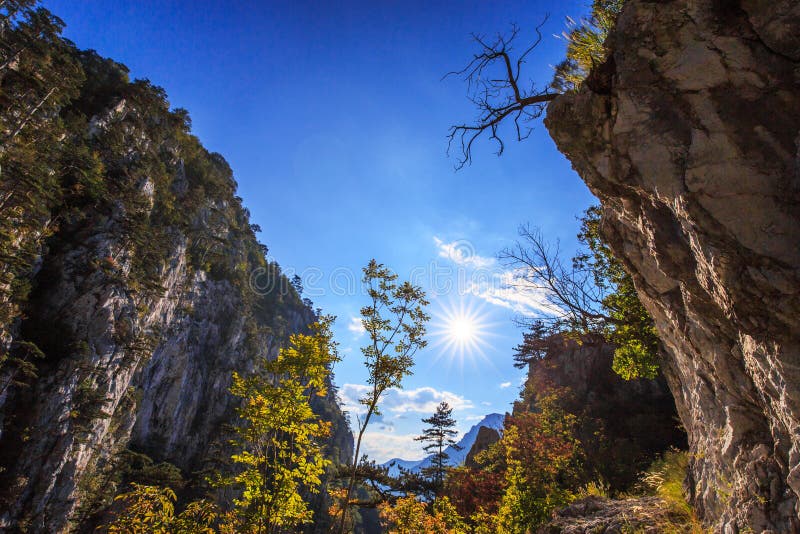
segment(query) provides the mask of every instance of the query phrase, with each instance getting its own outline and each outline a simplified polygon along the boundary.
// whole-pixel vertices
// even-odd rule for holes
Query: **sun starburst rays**
[[[441,303],[440,309],[433,314],[433,320],[431,324],[431,347],[435,352],[434,363],[445,359],[450,366],[457,364],[462,371],[466,361],[474,366],[479,362],[492,364],[485,352],[490,346],[488,339],[493,335],[483,309],[462,299],[457,303]]]

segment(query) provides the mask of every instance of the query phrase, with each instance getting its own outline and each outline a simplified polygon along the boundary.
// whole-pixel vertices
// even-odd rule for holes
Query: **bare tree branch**
[[[551,245],[546,242],[540,231],[523,225],[519,230],[521,240],[514,247],[508,248],[500,253],[500,258],[518,270],[519,274],[514,287],[527,290],[535,289],[543,292],[552,312],[549,322],[587,333],[598,331],[600,325],[614,321],[603,312],[602,304],[607,292],[594,283],[592,271],[585,269],[581,269],[575,265],[565,266],[560,258],[558,243]]]
[[[469,97],[478,110],[478,116],[473,124],[452,125],[448,134],[448,156],[455,141],[462,153],[455,168],[461,168],[472,161],[472,145],[485,132],[498,144],[497,155],[503,154],[505,145],[498,132],[498,127],[507,117],[512,116],[517,140],[522,141],[530,135],[531,129],[524,124],[540,117],[546,103],[554,99],[559,94],[537,89],[533,83],[527,89],[520,86],[521,68],[530,52],[540,44],[542,39],[541,29],[547,20],[547,16],[535,29],[537,39],[513,60],[513,42],[520,30],[515,24],[507,35],[499,34],[493,43],[480,36],[473,35],[474,40],[482,48],[462,70],[450,72],[445,76],[460,76],[467,82]],[[496,69],[500,66],[496,77],[490,74]]]

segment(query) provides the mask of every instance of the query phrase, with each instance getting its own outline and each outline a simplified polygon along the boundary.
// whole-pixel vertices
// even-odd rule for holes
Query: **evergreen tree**
[[[533,319],[528,326],[528,332],[523,332],[523,342],[515,348],[515,352],[513,355],[514,363],[514,367],[520,369],[525,369],[533,362],[541,360],[545,357],[549,349],[549,336],[552,332],[552,328],[540,319]]]
[[[432,478],[435,495],[440,493],[443,485],[445,472],[448,464],[449,456],[444,450],[449,446],[459,451],[461,449],[453,438],[459,433],[455,429],[456,422],[452,415],[453,410],[444,400],[437,408],[436,412],[429,418],[422,419],[422,422],[430,426],[423,429],[423,433],[414,439],[426,443],[422,449],[432,455],[431,466],[424,469],[423,474]]]
[[[8,0],[0,2],[0,215],[0,340],[8,339],[8,326],[19,316],[30,291],[29,276],[40,253],[39,241],[52,234],[55,225],[50,211],[61,199],[61,177],[64,161],[73,148],[73,141],[59,110],[78,94],[84,75],[74,56],[74,45],[61,37],[63,22],[32,0]],[[35,361],[44,355],[31,343],[11,347],[11,352],[0,341],[0,371],[3,377],[0,387],[1,396],[10,385],[21,385],[37,375]],[[84,161],[76,161],[75,167],[88,172]]]

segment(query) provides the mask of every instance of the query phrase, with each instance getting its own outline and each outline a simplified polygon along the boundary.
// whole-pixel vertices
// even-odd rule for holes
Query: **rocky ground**
[[[601,497],[592,496],[580,500],[557,512],[553,520],[538,530],[536,534],[626,534],[630,533],[651,534],[662,534],[666,532],[683,533],[691,532],[692,526],[683,515],[671,509],[668,504],[660,498],[652,497],[613,500]]]

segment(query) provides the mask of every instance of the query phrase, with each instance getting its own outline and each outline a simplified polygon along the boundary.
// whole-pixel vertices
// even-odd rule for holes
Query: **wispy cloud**
[[[447,259],[458,265],[468,267],[475,269],[486,269],[492,267],[497,263],[495,258],[483,256],[476,254],[473,245],[469,241],[461,240],[446,242],[435,236],[434,241],[439,252],[439,256]]]
[[[441,391],[431,387],[422,387],[414,389],[391,389],[386,392],[380,403],[382,412],[400,415],[412,412],[417,413],[432,414],[440,402],[446,402],[455,410],[469,409],[473,407],[473,403],[462,396],[446,391]],[[343,385],[338,392],[345,409],[354,414],[361,414],[366,412],[365,408],[357,400],[371,389],[369,385],[347,383]]]
[[[440,257],[445,258],[464,270],[464,276],[459,276],[459,290],[467,294],[471,294],[493,305],[503,307],[525,316],[549,315],[553,312],[552,307],[548,302],[546,293],[543,289],[534,287],[526,282],[527,270],[518,268],[507,268],[494,258],[478,254],[471,242],[464,240],[447,242],[437,237],[433,238]]]
[[[348,330],[353,333],[357,337],[364,335],[365,331],[361,318],[354,316],[350,318],[350,321],[347,326]]]
[[[512,382],[508,381],[500,383],[499,387],[502,389],[509,388],[512,384]]]
[[[504,307],[522,315],[529,316],[545,315],[553,313],[552,305],[548,302],[546,293],[543,289],[531,286],[525,282],[523,276],[525,272],[520,269],[512,269],[494,273],[490,279],[485,279],[470,283],[468,291],[474,295],[492,304]]]

